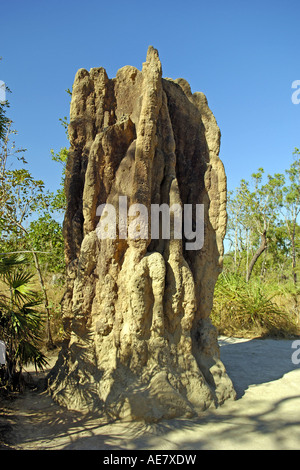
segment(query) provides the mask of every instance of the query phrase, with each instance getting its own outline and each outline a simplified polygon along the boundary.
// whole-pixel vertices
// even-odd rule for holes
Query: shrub
[[[296,316],[278,305],[273,298],[278,294],[275,289],[271,294],[270,289],[265,289],[265,286],[255,279],[247,283],[242,277],[232,274],[221,274],[216,284],[215,291],[213,308],[211,317],[220,334],[239,336],[260,336],[265,335],[280,336],[295,335],[300,333],[297,325]]]
[[[40,303],[39,294],[32,289],[32,280],[33,276],[27,268],[27,262],[25,257],[21,255],[0,255],[0,278],[2,283],[2,287],[0,297],[0,339],[4,341],[6,345],[6,357],[7,363],[4,377],[2,377],[2,382],[14,385],[16,381],[16,377],[21,378],[22,367],[30,362],[35,364],[36,368],[43,368],[47,363],[45,356],[40,349],[41,333],[43,325],[43,317],[37,308]]]

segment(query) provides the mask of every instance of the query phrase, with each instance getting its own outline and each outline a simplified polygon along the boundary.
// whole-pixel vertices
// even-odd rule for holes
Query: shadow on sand
[[[222,362],[223,362],[236,390],[238,399],[242,397],[247,389],[251,385],[256,385],[280,379],[285,374],[295,369],[299,369],[299,365],[292,364],[292,354],[294,350],[292,347],[293,340],[257,339],[246,340],[244,339],[240,340],[224,337],[220,337],[219,341],[221,357]]]
[[[292,362],[292,340],[239,340],[221,337],[220,341],[221,357],[237,391],[238,399],[215,410],[208,410],[201,417],[193,419],[177,419],[149,424],[141,422],[104,422],[98,417],[67,411],[55,404],[49,396],[36,390],[27,391],[24,396],[16,400],[8,410],[4,424],[8,424],[9,442],[5,443],[16,449],[75,450],[104,450],[108,451],[129,450],[190,450],[231,448],[296,449],[300,444],[300,399],[297,388],[300,383],[299,374],[293,370],[300,368]],[[268,395],[269,386],[274,393],[279,385],[275,382],[291,371],[292,380],[286,380],[283,394]],[[258,393],[250,394],[245,393],[251,385],[258,385]]]

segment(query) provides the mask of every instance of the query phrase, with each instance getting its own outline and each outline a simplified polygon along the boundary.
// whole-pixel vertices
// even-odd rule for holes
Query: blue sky
[[[18,145],[27,148],[28,167],[35,177],[44,180],[48,188],[53,190],[60,185],[59,166],[51,161],[50,149],[58,150],[67,144],[64,131],[58,120],[69,114],[69,97],[64,90],[71,88],[76,71],[80,68],[105,67],[110,78],[114,77],[118,69],[129,64],[141,69],[149,44],[158,49],[163,68],[163,76],[174,78],[182,77],[188,80],[193,91],[203,91],[220,127],[222,135],[220,156],[225,166],[229,189],[236,187],[242,178],[249,179],[251,174],[262,166],[267,173],[283,172],[291,164],[293,148],[300,147],[300,105],[292,104],[292,82],[300,79],[299,44],[300,0],[255,0],[250,2],[230,0],[200,1],[188,0],[184,2],[164,0],[140,1],[50,0],[15,0],[11,2],[1,2],[0,56],[4,59],[0,62],[0,77],[11,89],[9,114],[18,132]]]

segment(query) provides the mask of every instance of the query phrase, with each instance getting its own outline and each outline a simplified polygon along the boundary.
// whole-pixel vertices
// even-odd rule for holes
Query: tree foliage
[[[293,283],[297,285],[297,260],[299,256],[299,237],[297,238],[299,231],[298,218],[300,211],[300,150],[294,149],[294,160],[284,174],[276,173],[265,177],[263,168],[259,168],[257,172],[251,175],[251,181],[241,180],[239,187],[228,193],[228,209],[229,219],[227,237],[230,243],[229,253],[233,258],[233,272],[238,273],[243,271],[246,281],[249,281],[253,272],[259,268],[262,275],[269,262],[269,267],[278,271],[288,273],[287,264],[292,270]]]
[[[64,260],[64,245],[62,233],[62,225],[52,218],[50,214],[47,213],[31,222],[27,232],[31,245],[36,252],[39,252],[39,259],[44,271],[51,273],[60,273],[64,272],[65,263]]]
[[[41,266],[38,253],[35,247],[34,238],[34,234],[36,236],[37,227],[32,227],[30,238],[26,223],[27,219],[31,218],[38,214],[49,219],[49,212],[52,202],[53,196],[49,191],[45,191],[44,181],[35,179],[26,167],[27,163],[24,157],[25,149],[17,149],[12,139],[15,132],[12,127],[12,121],[9,121],[5,138],[1,140],[0,159],[0,221],[1,243],[0,248],[4,251],[5,246],[15,244],[19,249],[19,241],[22,240],[23,249],[31,252],[33,263],[40,285],[43,296],[44,307],[47,315],[47,343],[50,348],[54,346],[52,338],[50,324],[51,312],[46,285]],[[53,249],[53,243],[50,238],[49,243]],[[43,234],[44,242],[45,240],[45,230]],[[50,260],[51,252],[48,253]]]

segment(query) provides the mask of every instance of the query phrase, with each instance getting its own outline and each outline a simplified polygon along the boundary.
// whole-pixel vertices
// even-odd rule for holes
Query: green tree
[[[283,188],[283,192],[281,205],[283,209],[283,213],[286,225],[291,248],[293,281],[295,286],[297,285],[297,273],[296,269],[297,259],[296,231],[297,225],[297,221],[300,211],[300,150],[296,148],[293,153],[295,157],[294,161],[286,172],[290,183]]]
[[[68,152],[66,148],[62,148],[57,154],[51,151],[52,159],[62,165],[60,188],[54,193],[45,190],[45,186],[43,180],[36,180],[26,167],[27,163],[24,156],[26,149],[18,149],[12,137],[17,133],[13,128],[13,122],[6,117],[6,105],[1,107],[0,122],[0,183],[0,252],[5,253],[16,252],[30,252],[32,257],[43,295],[44,304],[47,317],[47,343],[50,348],[54,346],[51,334],[50,321],[51,316],[50,305],[42,266],[54,272],[61,272],[64,268],[64,261],[62,227],[55,219],[56,214],[61,216],[65,209],[66,204],[64,190],[65,171]],[[67,134],[67,122],[65,117],[62,122]]]
[[[35,180],[29,171],[24,168],[7,169],[7,165],[9,157],[17,157],[14,161],[20,162],[24,167],[27,163],[23,155],[26,149],[16,149],[15,143],[11,141],[11,137],[15,132],[12,128],[12,123],[10,120],[6,135],[2,142],[0,153],[0,224],[1,234],[4,239],[12,235],[18,237],[21,235],[25,236],[28,247],[32,255],[35,267],[43,294],[44,300],[44,304],[47,315],[47,342],[49,349],[54,346],[51,334],[50,321],[51,314],[49,304],[47,291],[39,261],[38,254],[34,249],[28,234],[25,224],[26,219],[33,214],[40,211],[45,211],[49,205],[51,197],[49,193],[45,193],[45,187],[42,180]]]
[[[247,273],[246,279],[248,283],[254,267],[254,266],[261,255],[267,248],[270,237],[270,231],[275,224],[279,213],[278,195],[280,192],[280,188],[284,182],[282,175],[278,174],[274,175],[275,176],[268,175],[268,181],[264,184],[262,184],[262,178],[264,171],[261,167],[257,173],[252,174],[252,178],[254,182],[254,189],[251,193],[250,213],[252,214],[252,222],[255,234],[259,235],[260,242],[250,261]]]
[[[229,231],[234,232],[234,248],[235,272],[237,272],[237,263],[238,253],[245,253],[245,259],[246,281],[249,281],[255,266],[260,257],[268,247],[272,231],[277,222],[280,207],[279,202],[280,189],[283,185],[284,181],[284,177],[279,174],[267,176],[267,182],[263,183],[264,168],[259,168],[257,172],[252,174],[250,183],[243,179],[236,191],[229,195]]]
[[[27,231],[31,245],[35,251],[40,253],[39,258],[40,262],[43,267],[44,271],[59,273],[64,272],[65,265],[64,258],[64,242],[62,234],[62,226],[48,213],[46,213],[37,219],[32,221]]]
[[[51,199],[50,206],[51,212],[56,212],[62,214],[65,212],[66,206],[66,198],[64,189],[66,172],[66,165],[68,157],[68,151],[66,147],[62,147],[58,153],[55,153],[53,149],[51,149],[51,154],[52,160],[56,162],[60,165],[61,169],[61,177],[60,186],[55,193],[51,193]]]
[[[248,235],[245,210],[246,208],[245,200],[248,189],[248,184],[246,181],[242,180],[240,185],[235,192],[231,191],[228,192],[227,208],[228,212],[227,237],[231,244],[230,249],[231,251],[233,248],[234,272],[238,272],[242,259],[242,254],[245,248],[245,240],[247,243]]]
[[[246,279],[248,282],[256,265],[261,267],[261,276],[268,264],[270,270],[277,263],[278,270],[284,278],[283,271],[287,269],[287,263],[291,264],[294,285],[297,286],[297,264],[299,245],[297,236],[298,232],[298,219],[300,211],[300,149],[294,148],[294,160],[285,174],[277,173],[264,177],[264,168],[259,168],[257,172],[252,174],[251,181],[241,180],[240,186],[228,194],[228,213],[229,211],[227,238],[231,243],[231,254],[234,260],[233,271],[237,274],[242,266],[246,272]],[[272,259],[273,265],[269,265]]]

